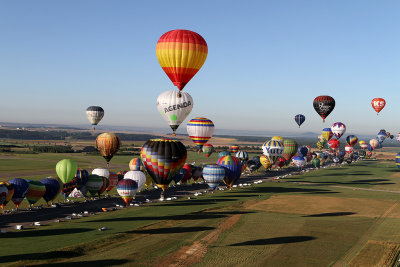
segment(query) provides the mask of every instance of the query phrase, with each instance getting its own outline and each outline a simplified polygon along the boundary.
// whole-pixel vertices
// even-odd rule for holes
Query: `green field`
[[[331,265],[376,266],[385,261],[396,260],[399,251],[400,239],[398,232],[400,225],[399,189],[400,183],[397,168],[394,164],[386,161],[364,161],[358,163],[291,176],[278,182],[269,182],[231,190],[210,193],[191,199],[183,199],[172,202],[155,203],[139,207],[134,207],[41,227],[35,230],[27,230],[0,235],[3,241],[0,252],[0,262],[14,266],[50,264],[56,266],[66,263],[85,264],[101,266],[124,265],[161,265],[176,264],[180,266],[326,266]],[[104,226],[109,227],[108,231],[101,232],[96,229]]]

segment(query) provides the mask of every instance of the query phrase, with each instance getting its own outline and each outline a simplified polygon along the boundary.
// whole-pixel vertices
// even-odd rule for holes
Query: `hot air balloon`
[[[177,184],[185,177],[186,171],[184,168],[181,168],[177,174],[173,177],[173,182],[174,180],[175,184]]]
[[[345,148],[346,153],[348,154],[352,154],[354,151],[353,147],[351,145],[347,145]]]
[[[92,174],[95,175],[97,175],[103,177],[108,178],[110,174],[109,170],[105,168],[96,168],[92,170]]]
[[[378,147],[379,143],[380,142],[376,139],[371,139],[369,142],[369,143],[373,150],[377,147]]]
[[[162,68],[174,85],[181,91],[200,69],[206,60],[208,49],[207,44],[201,35],[192,31],[179,29],[170,31],[162,35],[158,41],[156,47],[156,54],[159,62]]]
[[[313,166],[316,168],[320,168],[320,164],[321,162],[319,158],[314,158],[312,161]]]
[[[284,147],[284,150],[282,155],[288,163],[289,161],[290,163],[291,158],[296,154],[298,149],[298,145],[296,141],[292,139],[285,139],[283,143]]]
[[[382,98],[374,98],[371,102],[372,107],[377,113],[378,116],[379,114],[379,112],[385,107],[386,103],[386,101]]]
[[[306,161],[304,158],[305,157],[298,156],[296,156],[292,158],[292,162],[295,163],[293,164],[299,168],[301,168],[305,165]]]
[[[295,120],[299,127],[299,129],[302,124],[303,124],[305,120],[305,116],[301,114],[299,114],[295,116]]]
[[[274,136],[270,139],[273,141],[277,141],[281,143],[282,145],[284,141],[284,138],[281,136]]]
[[[269,158],[268,159],[265,155],[261,155],[263,156],[260,156],[260,162],[263,167],[264,167],[265,171],[273,165],[273,162],[270,161]]]
[[[63,184],[62,187],[61,192],[65,200],[68,196],[69,196],[74,189],[78,187],[78,182],[76,178],[74,178],[74,179],[68,182]]]
[[[29,185],[27,181],[23,179],[19,178],[15,178],[7,182],[12,185],[13,185],[14,189],[14,193],[12,199],[11,199],[13,202],[17,207],[18,208],[20,203],[22,202],[26,195],[28,191],[29,187]]]
[[[328,144],[329,144],[330,147],[334,150],[338,148],[340,144],[340,141],[336,139],[331,139]]]
[[[99,106],[91,106],[86,109],[86,114],[88,119],[91,124],[95,126],[96,125],[100,122],[104,115],[104,109]],[[96,127],[93,127],[93,131],[95,128]]]
[[[129,169],[135,171],[143,171],[145,169],[140,158],[133,158],[129,163]]]
[[[186,118],[190,113],[193,107],[193,99],[188,93],[184,92],[179,92],[173,90],[164,92],[158,96],[157,103],[157,108],[159,112],[163,117],[164,119],[169,125],[173,131],[173,136],[176,136],[175,132],[179,126]]]
[[[129,171],[124,175],[124,179],[130,179],[135,180],[138,185],[138,191],[142,190],[144,188],[146,181],[146,176],[143,172],[139,171]]]
[[[203,177],[205,181],[213,191],[220,183],[225,177],[225,168],[216,164],[209,164],[211,165],[206,165],[203,169]]]
[[[200,117],[196,117],[188,122],[187,127],[187,131],[189,136],[196,145],[200,153],[203,146],[212,136],[214,132],[214,125],[212,121],[206,118]]]
[[[56,198],[60,191],[60,185],[59,181],[53,178],[48,177],[48,178],[43,179],[40,181],[45,187],[46,188],[45,193],[43,196],[43,197],[46,202],[47,203],[54,200]]]
[[[0,182],[0,184],[2,184],[6,186],[8,190],[7,196],[6,197],[2,204],[0,204],[1,208],[4,208],[12,198],[14,194],[14,186],[11,184],[7,182]]]
[[[220,158],[224,156],[230,155],[230,152],[228,151],[222,151],[218,154],[218,158]]]
[[[96,139],[96,148],[105,159],[107,161],[107,165],[114,155],[119,149],[121,145],[121,141],[119,137],[112,133],[101,133]]]
[[[203,154],[204,152],[207,158],[214,152],[214,147],[210,144],[205,144],[202,148]]]
[[[231,150],[233,153],[237,153],[238,152],[240,147],[237,145],[231,145]]]
[[[75,175],[75,177],[79,186],[81,186],[85,185],[89,177],[89,174],[87,170],[83,169],[78,169]]]
[[[8,194],[8,190],[7,186],[3,183],[0,183],[0,205],[3,205],[7,198]]]
[[[331,112],[332,112],[335,106],[335,101],[332,97],[325,95],[321,96],[319,96],[314,99],[313,104],[314,108],[319,115],[320,115],[323,120],[324,123],[326,118]]]
[[[241,174],[241,167],[240,160],[234,156],[225,156],[217,160],[216,164],[225,168],[225,177],[223,180],[228,187],[231,188],[234,183],[240,178]]]
[[[306,157],[309,151],[309,149],[305,146],[300,147],[298,148],[298,152],[299,156]]]
[[[324,128],[322,131],[322,135],[326,141],[328,141],[333,137],[333,133],[331,129],[332,128]]]
[[[350,136],[347,136],[346,140],[347,144],[351,146],[352,147],[354,147],[355,144],[357,144],[358,139],[357,137],[353,135],[348,135]]]
[[[106,190],[107,192],[111,191],[118,183],[119,179],[118,178],[118,174],[114,172],[110,172],[108,180],[109,182],[108,188],[107,186]]]
[[[382,132],[379,132],[377,135],[376,139],[380,142],[378,143],[383,143],[381,142],[385,141],[386,137],[386,133]]]
[[[242,164],[248,161],[249,157],[248,153],[245,151],[238,151],[235,156],[240,160]]]
[[[144,165],[148,173],[152,178],[155,183],[164,190],[166,189],[173,178],[182,167],[185,163],[187,156],[187,151],[185,146],[181,142],[177,140],[161,139],[151,139],[144,144],[141,150],[141,158]]]
[[[280,157],[277,162],[277,166],[280,168],[284,168],[283,167],[285,164],[286,160],[284,158]]]
[[[396,156],[395,161],[397,167],[400,168],[400,154],[399,152]]]
[[[360,142],[359,140],[359,145],[361,148],[362,149],[367,149],[368,145],[368,143],[366,141],[362,140]]]
[[[103,184],[102,186],[97,193],[98,193],[99,197],[105,190],[106,192],[106,190],[110,183],[109,182],[108,178],[101,176],[103,180]]]
[[[58,176],[60,179],[64,184],[69,182],[72,181],[72,180],[77,172],[77,164],[73,161],[69,159],[63,159],[58,162],[56,166],[56,172]]]
[[[321,150],[323,149],[326,143],[326,141],[318,141],[316,144],[318,149]]]
[[[281,156],[282,156],[284,149],[284,147],[282,143],[278,141],[271,140],[266,142],[262,145],[263,154],[267,157],[270,162],[275,163],[277,159]]]
[[[91,174],[90,176],[89,174],[89,178],[86,184],[86,189],[90,192],[91,196],[93,196],[97,195],[104,185],[104,181],[103,177],[100,176],[95,174]]]
[[[190,178],[191,180],[192,174],[192,166],[189,164],[185,163],[183,167],[181,168],[185,170],[185,174],[184,176],[181,180],[182,183],[186,183]]]
[[[123,179],[117,183],[117,191],[118,193],[126,204],[128,206],[130,202],[136,194],[136,193],[138,190],[138,186],[136,182],[136,181],[129,179]]]
[[[335,122],[331,128],[332,132],[335,136],[337,139],[341,139],[339,138],[346,132],[346,128],[345,124],[344,124],[340,122],[336,122],[336,124]]]
[[[46,191],[46,186],[41,183],[42,182],[32,180],[28,180],[29,186],[28,191],[25,197],[29,204],[31,206],[41,199],[44,195]]]

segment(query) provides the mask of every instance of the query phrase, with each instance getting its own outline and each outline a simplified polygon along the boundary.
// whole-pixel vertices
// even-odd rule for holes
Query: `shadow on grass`
[[[227,212],[206,212],[191,214],[178,215],[164,216],[139,216],[125,217],[105,219],[93,220],[89,222],[100,222],[123,221],[136,221],[153,220],[157,220],[161,221],[166,220],[193,220],[208,219],[223,218],[229,216],[227,215],[240,214],[244,214],[253,213],[255,212],[241,211],[231,211]]]
[[[237,243],[229,245],[230,246],[248,246],[263,245],[284,244],[302,242],[304,242],[316,239],[315,237],[309,236],[289,236],[285,237],[280,237],[264,239],[259,239],[238,243]]]
[[[344,216],[356,214],[357,213],[351,212],[333,212],[331,213],[324,213],[308,215],[307,215],[301,217],[322,217],[339,216]]]
[[[212,230],[216,228],[212,227],[169,227],[167,228],[147,229],[138,230],[134,230],[125,232],[125,233],[144,234],[166,234],[183,233],[194,232]]]
[[[28,265],[31,266],[54,266],[61,267],[63,266],[68,267],[76,265],[77,266],[93,266],[100,267],[113,266],[117,266],[128,263],[129,261],[130,260],[122,259],[109,259],[107,260],[102,260],[82,261],[76,261],[65,263],[47,263],[44,265],[39,264],[37,265]]]
[[[236,199],[226,198],[216,198],[214,199],[196,199],[185,201],[178,201],[173,203],[163,204],[157,204],[152,206],[179,206],[198,205],[210,205],[218,203],[234,201],[236,201]]]
[[[283,187],[254,187],[254,188],[247,189],[247,190],[243,192],[250,193],[257,193],[261,194],[266,193],[298,193],[317,194],[334,193],[338,193],[331,190],[323,189],[300,188],[293,188],[287,187],[289,188]],[[307,181],[302,181],[305,182],[309,182]]]
[[[328,181],[315,181],[303,180],[299,179],[295,181],[297,182],[310,183],[310,184],[317,185],[324,185],[322,186],[331,185],[382,185],[395,184],[393,183],[383,183],[381,182],[390,181],[389,179],[369,179],[359,180],[355,180],[348,182]]]
[[[239,197],[237,198],[244,197],[256,197],[259,195],[251,194],[225,194],[227,195],[219,196],[214,196],[219,198],[224,197]]]
[[[82,256],[85,255],[81,252],[67,251],[53,251],[49,252],[39,253],[34,253],[22,254],[14,255],[0,256],[0,262],[4,263],[7,262],[12,262],[24,260],[48,260],[53,259],[70,258]]]
[[[8,238],[22,238],[31,237],[48,236],[61,235],[59,236],[70,234],[82,233],[84,232],[93,231],[93,229],[87,228],[64,228],[62,229],[51,229],[35,230],[37,229],[30,230],[26,230],[11,232],[7,232],[6,234],[2,234],[1,239]]]

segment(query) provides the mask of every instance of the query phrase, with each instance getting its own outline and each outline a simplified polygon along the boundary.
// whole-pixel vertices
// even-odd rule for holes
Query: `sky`
[[[0,121],[7,122],[64,124],[88,124],[85,111],[88,106],[97,105],[104,107],[105,115],[100,124],[109,125],[160,128],[168,132],[170,128],[157,111],[156,99],[161,92],[176,89],[158,64],[155,49],[158,38],[166,32],[175,29],[187,29],[202,34],[208,45],[208,57],[202,68],[184,89],[194,98],[194,109],[180,128],[185,133],[187,120],[201,115],[212,120],[218,129],[266,133],[291,133],[318,132],[338,121],[346,123],[348,133],[375,134],[382,128],[395,134],[400,131],[397,115],[400,111],[398,103],[400,84],[400,34],[399,1],[360,0],[356,1],[291,0],[257,1],[173,1],[35,0],[3,1],[0,6]],[[313,108],[313,99],[320,95],[331,95],[336,101],[336,107],[324,124]],[[371,106],[371,100],[376,97],[386,98],[386,106],[378,117]],[[299,130],[293,116],[300,113],[306,115],[306,121]]]

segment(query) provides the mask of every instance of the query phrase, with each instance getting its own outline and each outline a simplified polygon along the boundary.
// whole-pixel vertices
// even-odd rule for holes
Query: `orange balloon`
[[[386,103],[386,101],[382,98],[374,98],[371,103],[371,104],[373,108],[377,113],[378,115],[380,111],[385,107]]]
[[[174,85],[181,91],[185,86],[201,68],[205,61],[208,53],[208,49],[206,41],[204,40],[202,36],[195,32],[187,30],[172,30],[162,35],[158,41],[156,47],[156,53],[159,63]]]
[[[96,140],[96,147],[100,153],[106,160],[108,162],[109,162],[115,153],[119,150],[121,143],[120,138],[114,134],[112,133],[103,133],[98,136]]]

